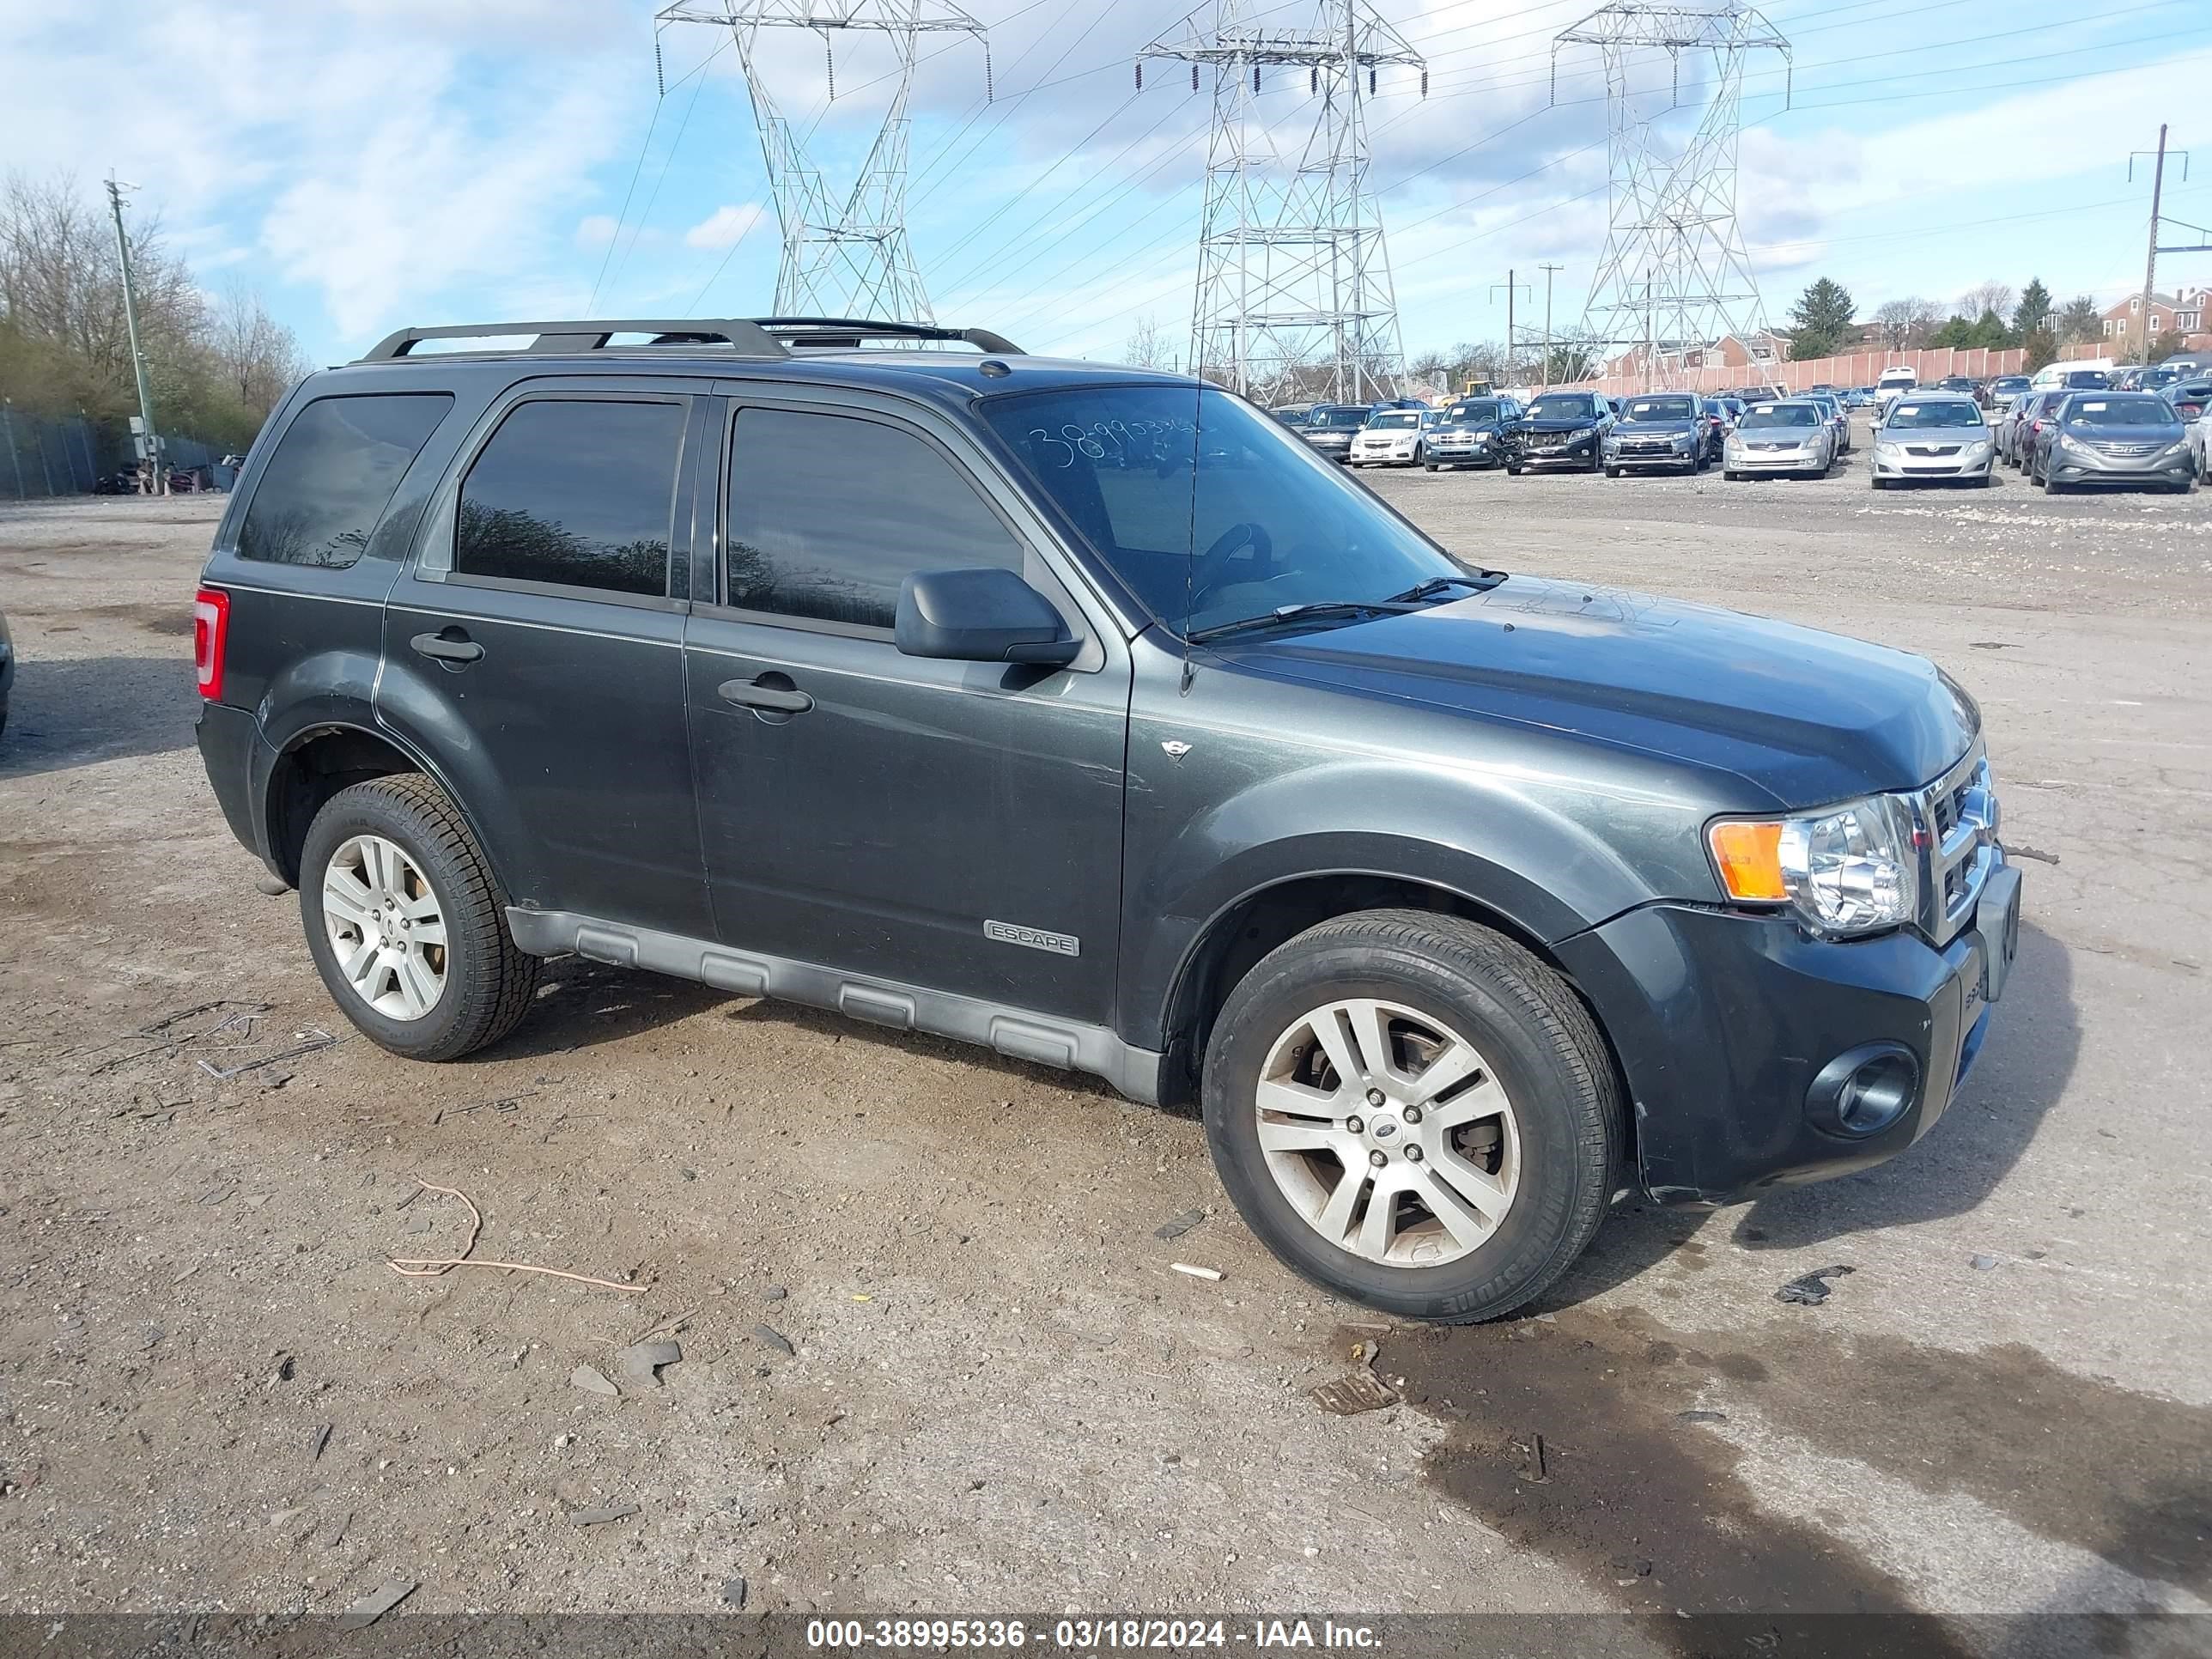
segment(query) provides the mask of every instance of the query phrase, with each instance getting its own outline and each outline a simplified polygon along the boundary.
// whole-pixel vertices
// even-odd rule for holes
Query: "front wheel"
[[[301,860],[300,903],[311,955],[329,993],[352,1023],[380,1047],[407,1058],[437,1061],[458,1058],[505,1036],[526,1012],[538,982],[539,963],[514,946],[488,862],[454,804],[429,778],[409,774],[377,778],[342,789],[322,807],[309,827]]]
[[[1432,461],[1424,463],[1425,471],[1433,474],[1439,471],[1439,464]]]
[[[1505,466],[1505,471],[1510,477],[1516,477],[1521,476],[1522,470],[1522,466],[1516,464],[1508,463]]]
[[[1426,911],[1377,910],[1338,918],[1306,931],[1261,960],[1233,990],[1207,1043],[1202,1097],[1209,1145],[1224,1186],[1251,1230],[1290,1267],[1331,1292],[1393,1315],[1462,1323],[1501,1316],[1540,1295],[1569,1269],[1597,1231],[1621,1145],[1622,1100],[1609,1054],[1588,1012],[1562,978],[1518,945],[1469,921]]]
[[[1618,466],[1607,466],[1605,470],[1605,476],[1609,479],[1619,479],[1622,475],[1622,469]]]

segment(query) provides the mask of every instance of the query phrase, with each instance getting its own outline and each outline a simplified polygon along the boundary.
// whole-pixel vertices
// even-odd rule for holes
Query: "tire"
[[[1605,470],[1605,476],[1609,479],[1619,479],[1622,475],[1622,470],[1617,466],[1607,466]]]
[[[1885,489],[1887,486],[1888,481],[1876,476],[1869,475],[1869,486],[1873,490],[1879,491]]]
[[[2064,493],[2065,486],[2050,476],[2045,471],[2040,477],[2039,482],[2044,493],[2047,495],[2054,496]]]
[[[1508,476],[1516,477],[1522,475],[1522,469],[1520,465],[1508,463],[1504,469]]]
[[[1986,471],[1972,481],[1974,488],[1985,489],[1991,486],[1992,481],[1992,472]]]
[[[430,779],[418,773],[373,779],[340,790],[320,809],[309,828],[301,858],[300,903],[310,952],[330,994],[354,1024],[379,1046],[402,1057],[428,1061],[454,1060],[506,1036],[526,1012],[538,981],[539,960],[518,950],[506,927],[501,894],[481,849],[454,804]],[[340,966],[332,928],[349,926],[343,912],[332,918],[325,887],[369,839],[401,853],[435,906],[430,926],[443,926],[443,946],[416,945],[440,986],[425,1010],[411,1015],[374,1006]],[[404,975],[372,966],[371,987],[389,984],[386,1004],[409,994]],[[410,883],[404,877],[388,884],[404,894]]]
[[[1732,483],[1740,481],[1742,476],[1738,471],[1723,468],[1723,475],[1724,481]]]
[[[1432,474],[1439,471],[1439,464],[1431,461],[1424,463],[1425,467],[1427,471]]]
[[[1421,910],[1375,910],[1338,918],[1309,929],[1263,958],[1232,990],[1206,1045],[1202,1111],[1214,1164],[1243,1219],[1286,1266],[1328,1291],[1395,1316],[1460,1323],[1500,1317],[1539,1296],[1571,1267],[1597,1231],[1623,1146],[1623,1101],[1610,1056],[1589,1012],[1564,980],[1515,942],[1467,920]],[[1389,1005],[1390,1084],[1404,1098],[1361,1121],[1366,1139],[1320,1106],[1310,1121],[1271,1114],[1271,1132],[1326,1126],[1332,1146],[1375,1148],[1366,1158],[1262,1146],[1259,1085],[1272,1067],[1333,1080],[1314,1019],[1334,1003],[1371,1000]],[[1435,1121],[1420,1128],[1395,1107],[1419,1097],[1407,1066],[1425,1029],[1462,1044],[1474,1085],[1425,1109]],[[1450,1191],[1432,1171],[1455,1167],[1500,1207],[1484,1220],[1468,1206],[1451,1227],[1422,1203],[1397,1204],[1378,1222],[1371,1206],[1376,1180],[1433,1183],[1408,1192]],[[1276,1098],[1330,1099],[1314,1085],[1292,1080]],[[1350,1183],[1339,1244],[1322,1231]],[[1338,1091],[1334,1102],[1364,1114],[1373,1096]],[[1423,1139],[1431,1151],[1418,1162],[1396,1151]],[[1355,1253],[1379,1242],[1383,1260]],[[1446,1109],[1468,1114],[1447,1129]],[[1386,1175],[1369,1173],[1376,1155]]]

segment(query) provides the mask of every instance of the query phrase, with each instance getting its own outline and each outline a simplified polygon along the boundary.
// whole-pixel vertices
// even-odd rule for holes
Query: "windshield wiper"
[[[1322,601],[1283,605],[1266,613],[1213,625],[1193,632],[1187,637],[1194,643],[1261,628],[1330,617],[1402,613],[1415,607],[1396,599],[1369,602]]]
[[[1465,586],[1478,592],[1486,592],[1505,580],[1510,573],[1485,569],[1478,575],[1447,575],[1429,579],[1402,592],[1391,596],[1386,603],[1402,604],[1420,602],[1439,595],[1455,586]]]

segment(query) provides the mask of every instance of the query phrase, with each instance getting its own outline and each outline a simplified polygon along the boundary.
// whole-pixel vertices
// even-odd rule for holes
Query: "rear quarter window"
[[[258,481],[240,532],[237,555],[247,561],[333,568],[348,567],[358,560],[400,480],[454,401],[446,392],[327,396],[307,404],[289,423]]]

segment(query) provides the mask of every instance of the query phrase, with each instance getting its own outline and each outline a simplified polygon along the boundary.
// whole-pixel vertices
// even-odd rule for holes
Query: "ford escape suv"
[[[1262,410],[1188,377],[1030,357],[988,331],[818,319],[513,323],[398,332],[356,363],[309,376],[270,418],[221,523],[196,603],[200,750],[232,830],[298,897],[308,951],[345,1015],[394,1055],[447,1060],[497,1041],[527,1014],[541,959],[570,953],[969,1040],[1021,1060],[1094,1073],[1142,1102],[1198,1098],[1220,1177],[1249,1224],[1288,1265],[1334,1291],[1399,1315],[1472,1321],[1522,1305],[1566,1271],[1619,1192],[1706,1202],[1861,1169],[1900,1152],[1937,1122],[1981,1044],[2016,948],[2019,908],[1975,702],[1924,659],[1791,625],[1458,561]]]

